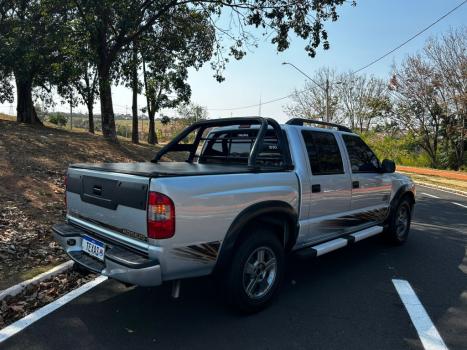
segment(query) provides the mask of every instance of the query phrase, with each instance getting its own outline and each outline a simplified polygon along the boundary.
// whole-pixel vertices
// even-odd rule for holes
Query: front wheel
[[[277,292],[282,281],[284,270],[284,250],[278,239],[273,233],[266,230],[258,230],[249,234],[239,245],[233,259],[231,267],[226,276],[225,291],[227,295],[229,303],[246,313],[254,313],[268,306]]]
[[[390,218],[388,227],[385,231],[385,236],[391,243],[395,244],[400,245],[406,242],[410,229],[412,215],[412,211],[413,207],[411,203],[408,198],[403,198],[398,204]]]

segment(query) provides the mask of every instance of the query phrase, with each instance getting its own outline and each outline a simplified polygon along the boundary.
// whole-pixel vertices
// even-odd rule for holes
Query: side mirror
[[[387,159],[385,159],[382,161],[381,168],[382,173],[394,173],[396,169],[396,166],[394,161]]]

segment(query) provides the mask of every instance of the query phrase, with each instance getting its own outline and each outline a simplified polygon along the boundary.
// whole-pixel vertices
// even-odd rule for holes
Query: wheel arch
[[[411,202],[412,206],[415,202],[414,186],[410,184],[403,184],[397,191],[393,197],[390,204],[391,210],[395,208],[402,199],[408,197]]]
[[[236,246],[244,237],[248,235],[248,228],[261,223],[266,226],[273,227],[275,233],[280,235],[281,242],[286,250],[290,250],[296,242],[298,231],[298,215],[291,205],[283,201],[264,201],[252,205],[246,208],[239,213],[230,226],[224,239],[220,249],[214,272],[222,270],[232,258]]]
[[[385,222],[385,227],[388,227],[387,226],[392,219],[392,218],[397,207],[401,200],[405,198],[408,198],[411,203],[412,208],[415,203],[415,199],[414,186],[410,184],[404,184],[397,190],[395,194],[391,200],[389,208],[389,214],[386,221]]]

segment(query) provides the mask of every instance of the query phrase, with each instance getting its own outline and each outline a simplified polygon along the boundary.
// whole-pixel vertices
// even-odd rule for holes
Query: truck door
[[[301,132],[308,160],[308,182],[303,186],[310,186],[310,189],[303,189],[303,200],[306,202],[304,206],[308,208],[307,219],[304,220],[303,224],[306,228],[304,237],[299,237],[299,244],[303,245],[312,242],[320,241],[345,231],[345,226],[340,224],[339,217],[344,215],[350,210],[351,194],[350,175],[344,166],[342,156],[342,150],[339,145],[333,132],[310,130],[303,129]]]
[[[351,207],[353,211],[359,211],[360,217],[370,222],[384,220],[389,204],[390,195],[392,184],[390,177],[386,174],[381,173],[379,161],[372,150],[365,143],[358,135],[343,134],[342,137],[347,150],[352,174],[352,192]]]

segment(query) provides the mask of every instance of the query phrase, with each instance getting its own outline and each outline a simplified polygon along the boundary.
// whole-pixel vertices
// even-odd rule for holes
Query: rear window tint
[[[323,132],[303,130],[302,134],[305,144],[313,176],[314,175],[322,175],[343,174],[344,172],[341,154],[335,136],[331,133],[327,132]]]
[[[211,132],[208,137],[199,158],[199,163],[216,163],[247,164],[249,155],[257,134],[258,130],[235,130],[224,132]],[[281,149],[280,151],[277,138],[273,130],[268,130],[264,139],[262,147],[257,158],[257,164],[267,166],[279,166],[283,165]]]

